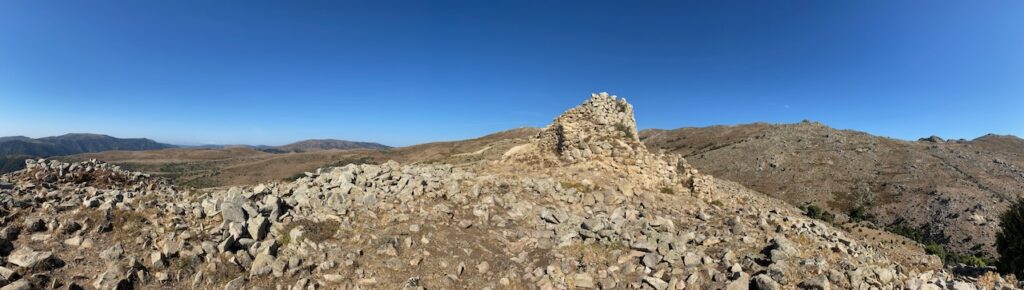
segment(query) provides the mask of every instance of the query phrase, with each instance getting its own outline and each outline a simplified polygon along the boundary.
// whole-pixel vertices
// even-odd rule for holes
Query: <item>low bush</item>
[[[849,212],[849,217],[851,222],[858,222],[862,221],[875,222],[875,217],[869,212],[865,206],[860,206],[853,209]]]
[[[1007,274],[1014,274],[1018,277],[1024,277],[1024,199],[1018,199],[1009,209],[1000,216],[1000,223],[1001,231],[997,234],[996,243],[996,247],[1000,257],[996,265],[1000,271]]]
[[[830,223],[834,223],[835,219],[835,215],[832,213],[813,204],[809,204],[801,207],[800,208],[805,211],[805,215],[812,218],[821,220]]]

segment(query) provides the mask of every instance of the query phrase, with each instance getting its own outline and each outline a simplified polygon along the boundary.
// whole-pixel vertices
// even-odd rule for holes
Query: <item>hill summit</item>
[[[702,176],[678,154],[654,154],[648,151],[646,146],[640,141],[632,105],[622,98],[603,92],[592,94],[590,99],[560,115],[527,143],[513,148],[504,154],[504,159],[508,162],[521,163],[541,168],[550,168],[554,165],[557,170],[568,168],[585,171],[612,173],[609,180],[628,180],[628,182],[618,182],[621,191],[633,191],[629,187],[635,185],[647,189],[657,189],[693,191],[697,190],[707,183],[708,176]],[[548,172],[555,175],[559,172]]]
[[[935,259],[913,244],[901,248],[879,247],[827,223],[806,217],[795,207],[727,181],[698,174],[677,155],[651,153],[637,140],[632,111],[625,101],[599,93],[507,151],[499,159],[468,163],[358,164],[321,168],[292,181],[200,190],[181,188],[156,178],[97,161],[66,163],[51,160],[29,161],[26,169],[0,177],[0,219],[7,221],[0,230],[1,282],[8,289],[81,289],[84,285],[99,289],[161,288],[176,289],[649,289],[978,289],[1011,289],[1021,285],[993,273],[970,280],[944,272]]]

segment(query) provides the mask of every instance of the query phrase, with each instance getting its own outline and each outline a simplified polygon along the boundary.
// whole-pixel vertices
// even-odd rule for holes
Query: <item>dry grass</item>
[[[596,191],[601,189],[601,187],[592,183],[588,183],[590,184],[574,181],[561,181],[560,184],[562,188],[569,189],[573,189],[577,192],[584,193],[588,193]]]
[[[296,220],[286,225],[283,229],[280,242],[283,247],[293,242],[297,242],[301,243],[303,241],[291,241],[291,238],[289,234],[294,228],[302,227],[304,232],[302,239],[316,243],[320,243],[333,238],[341,229],[339,222],[331,220],[320,221],[302,220]]]
[[[144,151],[113,151],[66,156],[57,158],[68,161],[78,161],[96,159],[120,165],[127,169],[149,173],[157,177],[169,178],[179,185],[201,188],[249,184],[286,179],[319,168],[355,162],[366,163],[380,163],[393,160],[403,163],[430,163],[463,164],[496,159],[507,150],[535,133],[537,129],[525,128],[505,131],[470,140],[430,143],[406,147],[383,150],[360,149],[348,150],[327,150],[308,152],[275,154],[247,148],[208,149],[184,148]],[[490,147],[487,151],[480,149]]]
[[[628,247],[624,245],[615,243],[595,243],[591,244],[574,244],[560,249],[568,256],[575,257],[585,265],[590,267],[613,264],[618,257],[613,255],[616,253],[625,253],[629,251]]]

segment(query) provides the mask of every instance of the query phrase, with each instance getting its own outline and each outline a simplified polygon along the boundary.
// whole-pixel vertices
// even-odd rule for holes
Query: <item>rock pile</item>
[[[610,96],[606,93],[592,94],[590,99],[582,104],[565,112],[557,118],[537,136],[537,146],[540,150],[552,153],[565,162],[575,163],[593,159],[609,158],[620,163],[628,162],[632,158],[642,154],[645,149],[639,139],[632,107],[624,98],[619,99],[615,96]]]
[[[1021,285],[996,275],[970,279],[893,261],[839,229],[802,216],[795,208],[724,181],[691,176],[690,183],[706,192],[671,192],[628,183],[636,192],[629,195],[597,178],[617,175],[602,171],[580,171],[573,175],[550,175],[550,171],[509,173],[493,168],[388,163],[322,168],[292,182],[275,182],[243,187],[181,191],[160,181],[98,162],[72,163],[41,161],[25,170],[0,177],[0,221],[0,289],[185,289],[752,289],[929,289],[985,286],[989,289],[1012,289]],[[642,167],[630,176],[668,173],[644,167],[654,163],[630,163],[614,154],[563,160],[552,170],[572,170],[573,166],[598,160],[610,166]],[[601,143],[573,133],[585,142],[567,142],[565,148],[590,148]],[[619,111],[632,120],[631,108],[623,101],[613,101]],[[587,125],[616,141],[629,137]],[[571,133],[574,122],[590,122],[577,117],[562,119]],[[658,180],[658,176],[634,176],[617,181]],[[597,108],[605,108],[608,98],[597,94]],[[638,145],[632,154],[654,156]]]
[[[513,148],[504,155],[505,161],[520,165],[538,165],[545,168],[555,166],[560,170],[569,167],[595,172],[613,172],[622,173],[625,183],[649,190],[664,188],[674,191],[705,191],[710,176],[701,175],[680,156],[675,154],[654,154],[648,151],[646,147],[639,139],[632,105],[623,98],[603,93],[592,94],[591,98],[582,104],[563,113],[528,143]],[[621,191],[629,192],[634,189],[628,188]]]
[[[126,188],[134,189],[142,187],[154,187],[166,184],[162,181],[149,179],[149,175],[125,170],[115,165],[108,164],[94,160],[78,163],[64,163],[54,160],[36,160],[28,159],[25,163],[27,168],[14,174],[35,183],[44,184],[72,184],[87,183],[95,187],[127,189]]]

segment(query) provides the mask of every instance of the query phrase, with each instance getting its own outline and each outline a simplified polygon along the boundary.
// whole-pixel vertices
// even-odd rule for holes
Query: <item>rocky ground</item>
[[[639,140],[630,104],[613,96],[595,94],[589,101],[569,111],[524,144],[518,145],[491,159],[465,164],[353,164],[316,170],[295,181],[209,189],[181,189],[165,181],[100,162],[27,161],[27,169],[0,177],[0,285],[5,289],[615,289],[1017,289],[1024,284],[989,272],[958,276],[940,267],[934,256],[896,254],[859,235],[804,216],[797,208],[734,183],[702,174],[677,155],[653,154]]]
[[[1012,201],[1024,196],[1024,140],[1011,136],[988,135],[972,140],[945,140],[935,136],[915,141],[906,141],[880,137],[857,131],[832,129],[815,121],[781,125],[759,124],[643,131],[641,135],[646,146],[680,154],[702,171],[736,182],[795,205],[814,204],[836,214],[841,222],[845,222],[850,213],[859,208],[869,214],[878,228],[897,227],[922,236],[923,240],[944,244],[950,252],[987,257],[995,257],[994,239],[999,229],[997,219]]]

